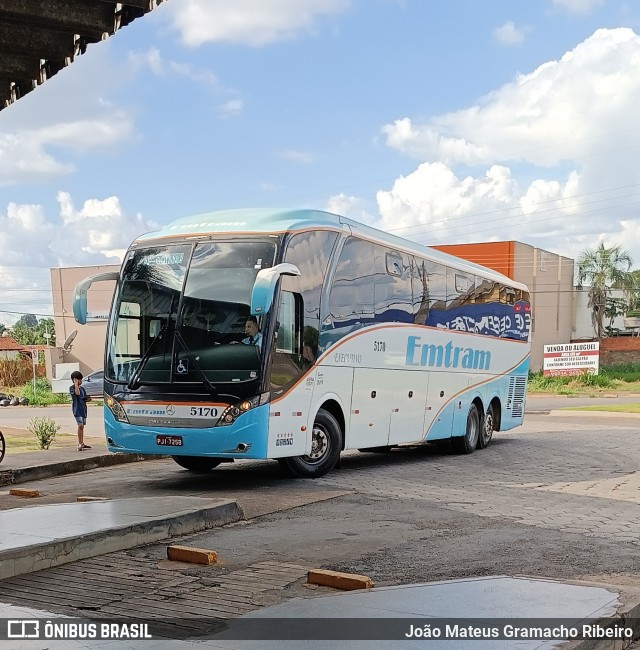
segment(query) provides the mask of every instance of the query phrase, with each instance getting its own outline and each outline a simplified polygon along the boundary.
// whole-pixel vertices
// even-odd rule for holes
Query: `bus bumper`
[[[108,451],[116,453],[132,453],[150,455],[182,455],[186,456],[260,459],[266,459],[269,415],[269,405],[265,404],[240,415],[233,424],[208,428],[190,428],[152,427],[132,424],[116,421],[112,413],[105,407],[105,433]]]

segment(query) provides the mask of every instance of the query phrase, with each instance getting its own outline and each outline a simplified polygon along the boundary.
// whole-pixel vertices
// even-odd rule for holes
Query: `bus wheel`
[[[278,459],[279,463],[293,476],[301,478],[315,478],[325,475],[335,466],[339,458],[341,449],[341,429],[336,419],[327,411],[320,409],[314,422],[312,434],[312,447],[310,455]]]
[[[495,412],[493,404],[490,404],[485,414],[483,426],[481,426],[477,444],[477,448],[482,449],[486,448],[489,444],[493,435],[495,424]]]
[[[223,461],[219,459],[203,457],[181,456],[172,456],[173,460],[182,467],[190,471],[197,473],[206,473],[219,465]]]
[[[467,416],[465,435],[452,438],[455,450],[459,453],[466,454],[472,453],[475,449],[477,445],[480,432],[481,421],[477,406],[472,403]]]

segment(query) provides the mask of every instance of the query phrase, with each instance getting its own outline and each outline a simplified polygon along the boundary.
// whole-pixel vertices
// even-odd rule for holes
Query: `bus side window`
[[[325,329],[334,328],[338,330],[342,329],[340,336],[345,335],[351,331],[372,324],[374,320],[374,247],[372,243],[364,240],[360,240],[354,237],[349,237],[345,243],[341,252],[330,293],[329,306],[331,325],[325,325]]]
[[[376,323],[387,322],[413,322],[411,265],[409,258],[405,255],[396,251],[391,251],[376,244],[375,249],[375,319]]]
[[[443,311],[446,307],[446,267],[439,263],[417,257],[414,258],[412,284],[414,323],[436,325],[440,322]]]
[[[475,279],[474,275],[465,273],[448,267],[447,272],[447,309],[453,309],[460,306],[467,305],[475,303]]]

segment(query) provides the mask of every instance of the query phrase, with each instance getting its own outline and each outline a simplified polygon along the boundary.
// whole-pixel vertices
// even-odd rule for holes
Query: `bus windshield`
[[[258,271],[274,265],[277,248],[274,239],[217,241],[157,246],[130,251],[125,261],[120,282],[116,292],[107,342],[106,376],[113,381],[129,383],[131,388],[138,384],[178,382],[207,384],[240,382],[252,380],[258,376],[262,346],[245,335],[245,324],[250,314],[251,291]]]

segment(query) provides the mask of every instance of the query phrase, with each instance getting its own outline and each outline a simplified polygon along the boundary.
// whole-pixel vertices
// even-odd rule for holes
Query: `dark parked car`
[[[88,396],[103,398],[103,380],[104,374],[102,369],[94,372],[86,376],[83,381],[82,385],[85,389]]]

